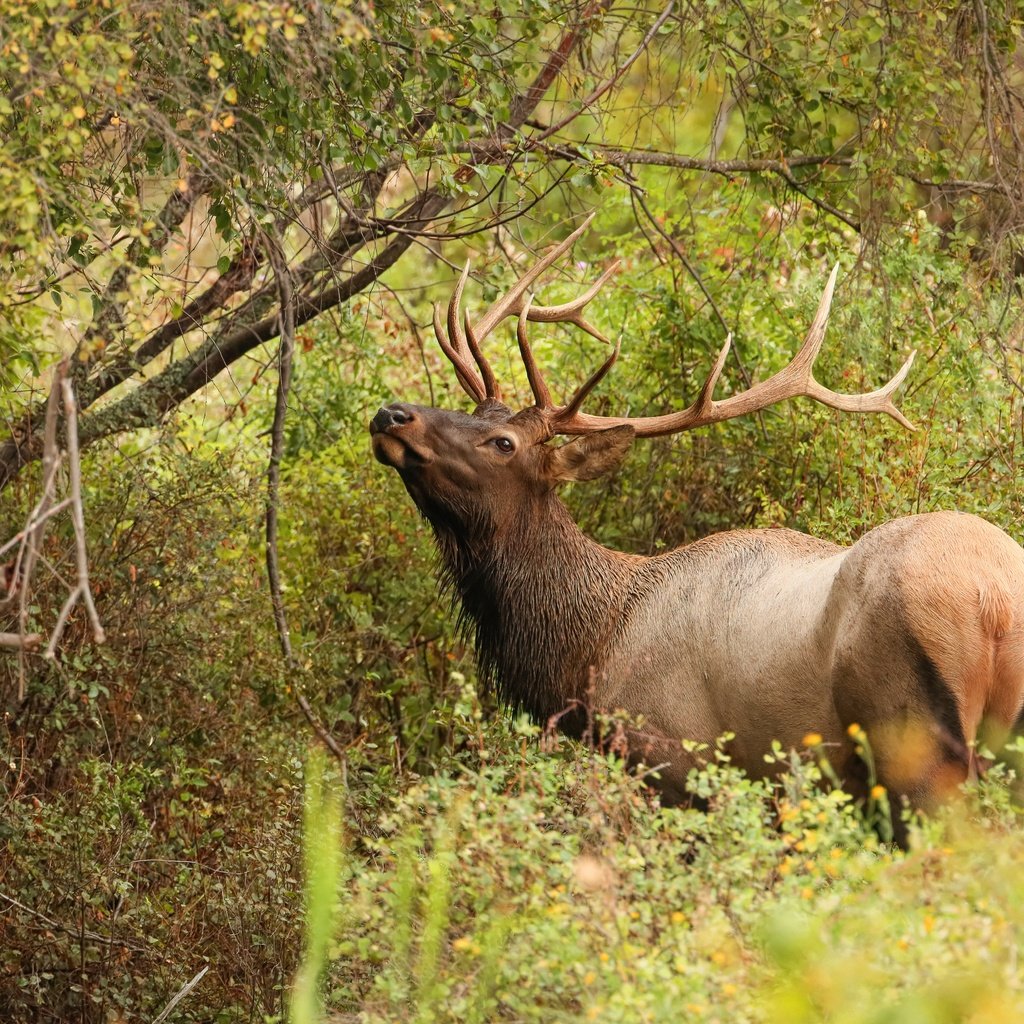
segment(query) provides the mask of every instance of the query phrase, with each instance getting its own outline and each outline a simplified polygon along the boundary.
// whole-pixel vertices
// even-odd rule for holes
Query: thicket
[[[884,845],[884,794],[867,816],[818,787],[814,754],[780,752],[791,772],[776,788],[741,778],[719,757],[694,782],[711,812],[666,811],[602,753],[541,737],[476,693],[473,661],[434,585],[431,538],[397,479],[370,458],[365,424],[383,398],[462,405],[464,400],[429,338],[430,301],[446,298],[461,260],[475,257],[465,305],[477,310],[583,210],[598,209],[593,228],[538,294],[547,302],[572,297],[615,255],[625,266],[591,309],[624,352],[592,408],[610,413],[664,410],[693,398],[728,327],[737,341],[721,394],[781,367],[800,342],[834,259],[843,267],[818,377],[839,390],[867,390],[918,351],[901,403],[917,432],[796,403],[686,437],[638,443],[613,481],[575,487],[566,497],[586,532],[615,547],[647,553],[729,527],[788,525],[845,542],[893,516],[949,507],[983,514],[1020,541],[1021,346],[1017,279],[1019,22],[1011,5],[725,5],[621,11],[605,5],[471,10],[462,25],[447,8],[271,5],[4,4],[0,169],[4,450],[0,540],[16,534],[38,494],[38,466],[26,445],[56,358],[71,350],[82,414],[89,558],[107,644],[97,647],[77,613],[54,661],[0,650],[4,802],[0,823],[0,1018],[21,1021],[155,1020],[188,980],[209,969],[165,1019],[255,1021],[268,1017],[451,1020],[1005,1021],[1023,1008],[1015,955],[1022,937],[1018,815],[1001,772],[942,821],[918,824],[909,856]],[[328,315],[298,323],[283,451],[279,546],[295,665],[280,657],[264,562],[265,470],[281,354],[255,345],[277,338],[280,306],[321,303]],[[71,524],[54,519],[33,593],[31,627],[46,634],[60,607],[74,554]],[[531,333],[550,380],[569,393],[605,356],[595,340],[537,326]],[[520,397],[528,394],[510,334],[493,339],[494,365]],[[319,760],[298,693],[345,753]],[[527,88],[566,39],[569,61],[535,98]],[[209,352],[246,335],[225,374]]]

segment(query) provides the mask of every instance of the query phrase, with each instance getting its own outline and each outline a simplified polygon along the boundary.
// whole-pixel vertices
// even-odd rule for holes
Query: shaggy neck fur
[[[580,710],[593,674],[601,668],[596,659],[619,622],[633,573],[632,559],[604,548],[585,537],[557,497],[551,494],[536,499],[539,507],[522,511],[511,529],[498,531],[490,521],[460,522],[428,514],[438,540],[443,580],[461,605],[460,622],[474,635],[481,682],[494,685],[500,700],[510,708],[526,711],[539,724],[569,711],[559,722],[563,731],[578,732],[587,718]]]

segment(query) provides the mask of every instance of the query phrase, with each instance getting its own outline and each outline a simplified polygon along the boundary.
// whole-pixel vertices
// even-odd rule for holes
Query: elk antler
[[[822,386],[813,376],[813,365],[822,345],[840,264],[835,263],[808,333],[796,356],[783,369],[747,390],[720,401],[713,400],[713,392],[724,366],[733,339],[730,333],[695,401],[686,409],[673,413],[642,417],[615,417],[591,415],[580,411],[584,401],[612,367],[620,353],[618,343],[603,365],[581,386],[564,406],[555,405],[530,348],[526,329],[528,321],[574,323],[598,339],[608,340],[582,318],[582,311],[619,265],[617,260],[582,296],[570,303],[547,307],[532,307],[532,296],[525,294],[530,284],[575,242],[592,220],[593,215],[533,267],[487,311],[474,330],[467,316],[465,335],[458,326],[458,311],[469,268],[467,264],[448,308],[448,340],[443,335],[439,310],[435,306],[434,323],[440,345],[453,364],[462,387],[479,403],[488,398],[501,399],[498,383],[480,348],[480,343],[505,316],[518,315],[517,339],[537,410],[542,413],[552,434],[581,435],[620,425],[631,425],[639,437],[663,436],[746,415],[792,397],[805,396],[839,411],[887,414],[908,429],[915,429],[893,402],[892,397],[909,372],[916,353],[912,353],[894,377],[884,387],[868,393],[852,395],[837,393]],[[469,363],[470,355],[479,367],[479,375]]]
[[[614,261],[585,293],[571,302],[552,306],[531,306],[527,291],[532,283],[573,245],[589,226],[595,214],[591,214],[581,225],[524,274],[507,293],[498,299],[474,326],[466,314],[464,331],[459,321],[462,293],[471,267],[467,262],[448,306],[446,336],[439,305],[434,306],[434,330],[441,348],[454,367],[461,386],[478,404],[488,398],[501,400],[500,387],[490,366],[479,347],[501,321],[510,316],[521,316],[525,310],[530,321],[572,323],[603,342],[608,340],[583,318],[582,312],[620,265],[620,261]],[[527,368],[534,367],[530,382],[541,379],[529,351],[529,345],[524,349],[524,359],[529,359]],[[479,374],[470,364],[471,357],[479,369]]]

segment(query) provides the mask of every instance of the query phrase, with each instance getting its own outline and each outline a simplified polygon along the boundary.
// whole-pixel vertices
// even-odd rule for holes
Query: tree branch
[[[279,240],[268,237],[268,255],[274,270],[280,297],[280,344],[278,358],[279,373],[271,435],[271,445],[267,476],[267,498],[265,524],[267,573],[274,619],[286,667],[293,679],[292,689],[301,711],[320,740],[343,765],[348,765],[345,752],[320,720],[299,687],[296,677],[302,668],[294,656],[282,593],[278,547],[278,520],[280,468],[284,447],[284,431],[294,351],[295,299],[291,277]]]
[[[632,54],[604,83],[580,101],[579,109],[571,112],[544,130],[538,135],[531,138],[531,142],[541,142],[560,131],[590,108],[615,85],[648,47],[674,10],[676,0],[671,0],[667,5]]]
[[[532,114],[548,89],[563,69],[573,51],[579,43],[586,28],[611,6],[611,0],[596,0],[590,3],[578,20],[563,36],[529,87],[510,104],[506,133],[517,130]]]
[[[79,427],[83,445],[132,428],[157,424],[168,411],[200,389],[241,356],[280,334],[280,316],[268,312],[269,293],[255,297],[233,312],[229,326],[123,398],[83,417]],[[294,300],[295,325],[299,326],[369,286],[405,253],[449,203],[450,199],[434,186],[423,189],[401,227],[365,218],[358,223],[362,245],[376,236],[394,236],[369,263],[337,284],[312,295],[296,293]],[[80,392],[84,408],[125,380],[136,369],[138,357],[150,362],[176,338],[199,327],[245,277],[242,271],[243,256],[237,269],[239,281],[219,282],[192,303],[179,317],[157,329],[137,350],[135,358],[127,357],[99,371]],[[611,0],[592,0],[555,46],[530,85],[511,102],[509,118],[488,144],[492,153],[505,150],[503,144],[529,118],[590,27],[611,6]],[[38,409],[33,405],[0,449],[0,491],[26,465],[42,455],[42,444],[35,427]],[[113,312],[102,314],[91,329],[93,338],[107,325]],[[351,255],[347,249],[326,261],[332,267]],[[103,293],[113,296],[122,285],[111,280]],[[167,244],[163,232],[156,237],[156,244]],[[321,187],[310,187],[312,194],[321,194]],[[172,213],[167,209],[165,221],[170,225]],[[237,321],[248,314],[252,317],[246,323]]]

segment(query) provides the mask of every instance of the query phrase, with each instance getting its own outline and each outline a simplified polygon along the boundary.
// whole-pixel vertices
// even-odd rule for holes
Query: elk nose
[[[370,423],[370,433],[382,432],[394,426],[400,426],[413,421],[415,416],[410,407],[400,404],[392,404],[380,408]]]

